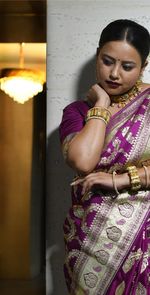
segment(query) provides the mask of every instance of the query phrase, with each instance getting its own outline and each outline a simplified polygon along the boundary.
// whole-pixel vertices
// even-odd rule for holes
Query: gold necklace
[[[111,96],[111,106],[115,106],[116,103],[119,109],[120,108],[121,108],[127,105],[128,102],[133,100],[140,92],[141,91],[140,84],[141,86],[141,81],[138,80],[134,86],[126,93],[120,96]]]

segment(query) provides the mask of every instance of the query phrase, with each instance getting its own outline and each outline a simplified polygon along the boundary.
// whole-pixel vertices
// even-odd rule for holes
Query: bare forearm
[[[128,172],[125,172],[121,174],[116,174],[113,178],[113,174],[100,171],[101,172],[95,172],[88,175],[84,177],[82,177],[74,181],[71,185],[81,184],[83,188],[82,189],[82,194],[91,190],[91,189],[95,189],[100,188],[110,191],[115,191],[117,194],[122,192],[123,189],[127,190],[132,189],[132,186],[129,174]],[[147,180],[146,174],[143,167],[137,169],[138,175],[140,179],[141,188],[139,189],[150,189],[150,167],[147,167],[147,172],[148,178]]]
[[[106,125],[104,121],[98,118],[96,119],[90,119],[86,124],[82,130],[70,141],[68,151],[67,161],[70,166],[81,173],[86,174],[90,173],[95,167],[98,162],[99,162],[104,143],[105,135]],[[89,96],[91,97],[91,101],[94,107],[104,109],[108,112],[108,108],[110,105],[110,98],[106,92],[98,85],[96,83],[89,91]]]
[[[68,151],[67,160],[71,167],[77,170],[82,173],[86,174],[90,172],[94,169],[100,158],[101,152],[103,148],[105,135],[106,125],[103,121],[97,119],[93,119],[88,121],[84,127],[70,142]]]

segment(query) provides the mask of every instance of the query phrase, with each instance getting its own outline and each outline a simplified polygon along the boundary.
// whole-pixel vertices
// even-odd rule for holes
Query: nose
[[[110,75],[111,76],[109,76],[111,80],[118,80],[119,78],[119,65],[114,65],[111,70]]]

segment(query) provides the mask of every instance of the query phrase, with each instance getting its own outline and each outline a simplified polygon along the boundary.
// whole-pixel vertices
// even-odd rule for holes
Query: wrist
[[[109,96],[105,98],[104,97],[96,101],[95,106],[96,107],[101,107],[108,108],[110,105],[110,100]]]
[[[105,124],[109,124],[108,123],[110,119],[111,115],[110,111],[107,108],[99,106],[98,107],[94,107],[88,110],[86,117],[86,122],[92,119],[97,119],[101,120],[105,122]]]
[[[124,189],[131,189],[131,178],[128,172],[127,172],[120,174],[116,174],[115,177],[115,181],[117,189],[120,191]],[[137,172],[140,180],[140,184],[142,188],[149,188],[150,186],[150,167],[146,167],[146,170],[143,166],[142,168],[137,168]]]
[[[143,167],[138,169],[138,172],[141,183],[142,188],[149,188],[150,184],[150,171],[149,167],[143,166]]]
[[[126,189],[130,187],[130,180],[129,176],[127,172],[121,174],[117,174],[116,177],[116,183],[119,191],[120,190]]]

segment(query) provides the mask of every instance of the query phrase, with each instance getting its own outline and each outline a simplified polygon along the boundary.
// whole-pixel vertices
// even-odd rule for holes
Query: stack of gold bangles
[[[110,120],[111,114],[109,110],[105,108],[98,106],[100,107],[94,107],[88,110],[86,118],[86,122],[90,120],[91,119],[98,119],[104,121],[105,124],[108,124],[109,120]]]
[[[126,172],[127,170],[130,179],[131,189],[133,191],[138,191],[141,187],[142,186],[141,183],[140,178],[138,174],[138,170],[137,170],[136,166],[132,165],[134,166],[131,166],[127,167]],[[143,165],[144,170],[145,174],[145,188],[147,189],[149,187],[150,183],[150,179],[148,169],[147,167]],[[112,176],[112,180],[114,189],[117,195],[119,195],[119,191],[118,191],[115,179],[115,175],[118,174],[114,171],[113,170]]]
[[[141,187],[141,182],[138,174],[138,170],[137,170],[136,166],[129,166],[128,168],[127,166],[127,171],[130,179],[131,187],[132,190],[135,191],[139,190]]]

